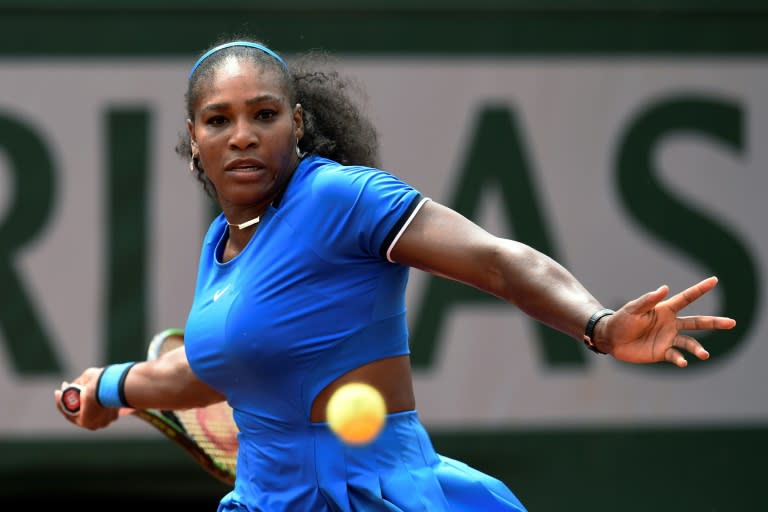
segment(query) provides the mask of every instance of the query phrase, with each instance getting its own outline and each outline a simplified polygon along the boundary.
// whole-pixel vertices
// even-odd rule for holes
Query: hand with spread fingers
[[[697,339],[682,332],[691,331],[733,328],[736,324],[735,320],[726,317],[701,315],[693,316],[678,316],[679,312],[713,289],[719,280],[715,277],[710,277],[667,299],[669,287],[665,285],[630,302],[596,325],[594,342],[598,349],[611,355],[619,360],[634,363],[643,363],[668,362],[682,368],[687,366],[688,362],[684,355],[685,351],[704,361],[710,355]]]

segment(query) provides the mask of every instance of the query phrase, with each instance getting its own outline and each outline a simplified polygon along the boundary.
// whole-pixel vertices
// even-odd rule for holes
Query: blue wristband
[[[130,407],[125,398],[124,387],[125,379],[129,370],[137,363],[135,362],[127,362],[125,363],[115,364],[105,367],[98,379],[96,391],[96,399],[99,404],[104,407]]]

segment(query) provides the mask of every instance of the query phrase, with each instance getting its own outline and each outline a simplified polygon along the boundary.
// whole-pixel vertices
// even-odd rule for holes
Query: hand
[[[82,375],[75,379],[73,383],[83,387],[80,397],[81,403],[81,408],[79,413],[75,416],[66,413],[61,404],[62,389],[70,384],[63,381],[61,389],[55,390],[54,395],[56,406],[62,415],[71,422],[83,428],[91,430],[95,430],[106,427],[118,418],[119,409],[102,407],[96,400],[95,395],[96,387],[102,368],[88,368]]]
[[[596,341],[600,349],[623,361],[635,363],[650,363],[666,361],[682,368],[688,365],[682,351],[688,352],[702,360],[708,359],[709,354],[697,339],[679,332],[684,330],[731,329],[736,325],[735,320],[726,317],[710,316],[699,316],[677,317],[678,312],[714,288],[718,281],[716,277],[711,277],[665,300],[669,292],[668,286],[664,285],[655,290],[627,303],[613,315],[603,318],[597,325]]]

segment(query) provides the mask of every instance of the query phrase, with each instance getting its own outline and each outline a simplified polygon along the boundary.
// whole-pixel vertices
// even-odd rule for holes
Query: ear
[[[191,119],[187,119],[186,124],[188,132],[190,139],[191,149],[192,155],[199,155],[199,148],[195,137],[194,130],[194,123]]]
[[[301,140],[304,134],[303,113],[303,108],[301,104],[297,103],[294,108],[293,113],[294,128],[295,136],[297,140]]]

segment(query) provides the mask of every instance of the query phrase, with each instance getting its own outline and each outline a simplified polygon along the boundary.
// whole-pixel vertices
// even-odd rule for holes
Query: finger
[[[709,358],[709,352],[703,347],[699,341],[692,337],[684,335],[679,335],[675,337],[672,346],[676,349],[682,349],[692,354],[701,360],[705,360]]]
[[[676,312],[681,310],[695,301],[715,287],[718,281],[717,277],[713,276],[704,280],[675,295],[666,301],[666,305]]]
[[[662,300],[667,296],[669,289],[667,285],[663,285],[653,291],[645,294],[627,303],[624,308],[628,313],[637,314],[645,313],[651,310]]]
[[[711,316],[690,316],[686,317],[679,317],[677,320],[677,330],[694,330],[717,329],[732,329],[736,324],[735,320],[727,317]]]
[[[685,368],[688,363],[687,361],[680,351],[679,351],[671,346],[665,353],[665,360],[681,368]]]

